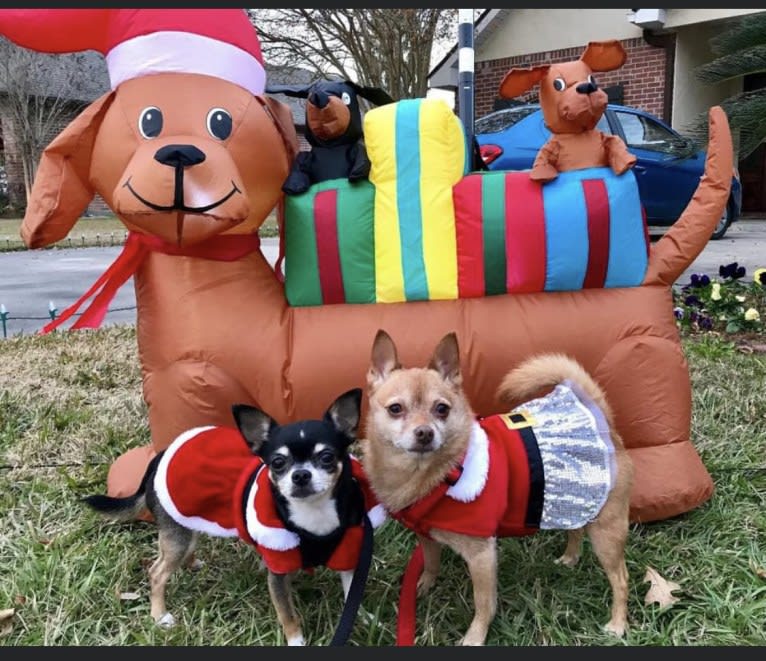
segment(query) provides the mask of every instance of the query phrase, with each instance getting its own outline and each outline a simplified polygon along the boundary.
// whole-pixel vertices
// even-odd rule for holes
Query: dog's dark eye
[[[138,122],[139,133],[146,139],[156,138],[161,132],[163,125],[163,115],[159,108],[151,106],[144,109],[140,114]]]
[[[402,414],[403,408],[401,404],[397,403],[393,403],[387,407],[388,412],[393,416],[397,416]]]
[[[566,83],[564,79],[562,78],[556,78],[553,82],[553,86],[556,91],[564,91],[566,87]]]
[[[232,118],[227,110],[220,108],[214,108],[207,114],[207,129],[212,136],[220,140],[224,140],[228,138],[232,131]]]
[[[278,472],[282,470],[286,467],[287,463],[286,458],[280,455],[276,455],[271,459],[270,464],[271,469]]]
[[[597,87],[598,85],[596,78],[592,75],[589,75],[587,78],[587,82]]]
[[[319,454],[318,459],[320,466],[328,468],[334,465],[336,460],[334,453],[329,451],[325,451]]]
[[[444,403],[438,403],[434,409],[435,414],[439,417],[445,419],[449,414],[451,409],[449,405]]]

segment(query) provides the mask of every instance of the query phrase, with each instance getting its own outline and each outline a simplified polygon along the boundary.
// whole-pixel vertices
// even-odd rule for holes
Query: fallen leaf
[[[652,567],[648,567],[642,582],[650,582],[651,585],[645,596],[645,604],[657,603],[662,607],[669,607],[680,599],[671,594],[673,591],[681,589],[680,585],[672,581],[668,581],[664,578]]]
[[[15,604],[20,606],[25,604],[27,600],[27,598],[23,595],[16,595],[14,599]]]
[[[140,595],[138,593],[132,592],[121,592],[119,595],[120,600],[126,600],[126,601],[139,599]]]
[[[766,579],[766,568],[760,567],[756,567],[755,566],[754,571],[756,575],[757,576],[762,579]]]
[[[0,636],[4,636],[10,634],[12,627],[12,620],[15,613],[15,609],[6,609],[4,610],[0,610]]]

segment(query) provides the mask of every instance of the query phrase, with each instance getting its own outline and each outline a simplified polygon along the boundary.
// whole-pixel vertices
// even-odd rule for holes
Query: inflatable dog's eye
[[[159,108],[152,106],[144,109],[139,115],[138,126],[139,131],[142,136],[147,139],[151,139],[157,137],[161,132],[163,125],[163,115]]]
[[[553,86],[556,91],[563,91],[566,87],[566,83],[564,79],[562,78],[556,78],[553,82]]]
[[[592,84],[592,85],[597,87],[598,85],[596,78],[592,75],[589,75],[587,79],[588,83]]]
[[[349,105],[351,101],[350,95],[346,92],[342,92],[341,99],[345,105]]]
[[[220,140],[224,140],[230,136],[232,129],[232,118],[228,111],[222,108],[214,108],[208,112],[206,123],[209,133],[214,137]]]

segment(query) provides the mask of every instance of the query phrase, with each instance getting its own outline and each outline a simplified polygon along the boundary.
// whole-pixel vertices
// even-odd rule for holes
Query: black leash
[[[373,528],[366,512],[363,521],[363,538],[358,561],[340,619],[329,646],[341,646],[345,645],[351,633],[365,589],[373,551]]]

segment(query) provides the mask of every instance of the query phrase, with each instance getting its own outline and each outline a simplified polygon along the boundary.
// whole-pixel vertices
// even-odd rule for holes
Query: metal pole
[[[473,161],[474,121],[474,34],[473,9],[458,9],[459,24],[458,29],[458,62],[459,66],[458,81],[458,100],[459,116],[464,125],[470,153]],[[473,163],[469,166],[473,169]]]

